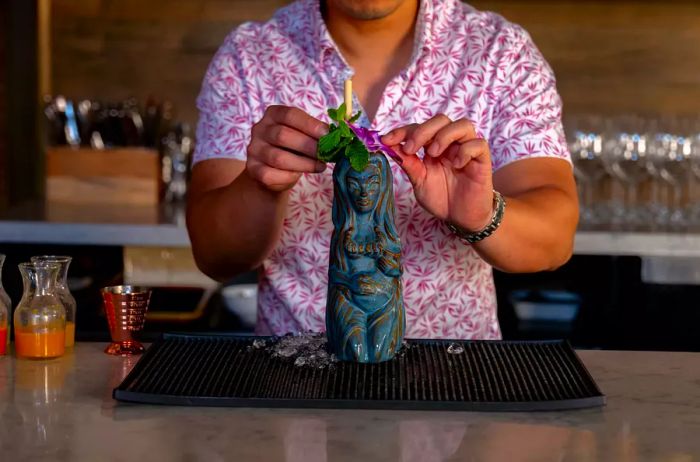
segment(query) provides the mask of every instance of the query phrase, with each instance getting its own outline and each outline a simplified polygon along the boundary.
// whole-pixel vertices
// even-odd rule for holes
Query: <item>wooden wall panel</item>
[[[568,112],[594,112],[607,114],[626,112],[657,112],[700,113],[700,2],[689,1],[515,0],[473,0],[477,8],[497,11],[527,29],[557,74],[558,84]],[[286,0],[54,0],[53,62],[54,90],[72,97],[125,98],[131,95],[144,99],[150,94],[174,101],[181,119],[194,123],[197,117],[194,104],[207,64],[229,30],[245,20],[264,20]]]
[[[9,201],[9,197],[7,185],[7,151],[8,139],[7,124],[8,120],[7,115],[8,110],[7,103],[7,58],[6,45],[8,37],[6,36],[7,26],[7,20],[9,13],[8,2],[0,2],[0,25],[3,29],[0,32],[0,212],[6,207]]]
[[[533,1],[476,0],[472,3],[479,8],[497,11],[510,20],[523,25],[529,32],[556,72],[559,88],[568,111],[606,113],[642,112],[649,113],[662,112],[692,114],[700,114],[700,1],[609,1],[572,0],[562,1]]]
[[[195,102],[205,70],[214,53],[225,37],[238,24],[247,20],[265,20],[274,10],[287,2],[280,0],[147,0],[54,0],[53,59],[54,91],[74,98],[123,99],[133,96],[143,100],[152,95],[159,99],[168,99],[175,104],[178,117],[194,125],[197,117]],[[83,2],[86,7],[78,8]]]
[[[6,131],[6,152],[4,170],[8,205],[12,206],[25,201],[41,198],[43,193],[43,175],[44,167],[40,149],[38,85],[38,53],[37,32],[38,2],[23,0],[4,0],[4,7],[7,14],[0,19],[4,23],[0,32],[5,43],[5,62],[7,67],[3,69],[6,86],[5,100],[7,120]]]

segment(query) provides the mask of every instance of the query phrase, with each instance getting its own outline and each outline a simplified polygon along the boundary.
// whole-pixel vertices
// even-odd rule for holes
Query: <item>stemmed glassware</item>
[[[691,171],[689,189],[689,193],[691,199],[687,208],[687,213],[690,227],[697,231],[700,230],[700,200],[693,199],[700,199],[696,193],[700,188],[700,117],[694,121],[692,130],[690,154],[690,161]]]
[[[592,228],[602,223],[600,211],[596,205],[595,196],[595,189],[597,184],[606,174],[602,159],[603,147],[604,120],[600,117],[589,115],[567,118],[567,126],[568,142],[574,166],[574,173],[580,190],[580,224],[583,229]]]
[[[613,120],[607,128],[604,138],[602,159],[606,169],[624,188],[624,206],[612,208],[614,227],[621,226],[630,230],[641,230],[648,224],[648,214],[646,208],[640,204],[638,192],[642,183],[650,177],[647,168],[647,159],[650,141],[650,136],[647,130],[648,125],[644,119],[638,116],[623,116]]]
[[[669,191],[667,222],[668,229],[676,231],[685,229],[689,223],[684,204],[685,194],[688,186],[691,167],[692,143],[692,126],[689,120],[676,117],[663,117],[658,121],[653,142],[650,151],[650,162],[658,172],[660,179],[668,185]]]
[[[639,231],[663,230],[673,232],[681,232],[690,229],[700,232],[700,117],[659,116],[647,117],[633,115],[610,117],[587,116],[566,116],[566,133],[580,195],[580,228],[585,229],[597,229]]]

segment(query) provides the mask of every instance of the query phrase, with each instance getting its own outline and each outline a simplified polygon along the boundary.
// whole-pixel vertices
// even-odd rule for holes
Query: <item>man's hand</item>
[[[383,142],[391,146],[404,160],[402,167],[412,183],[417,201],[429,212],[440,219],[449,221],[467,230],[476,232],[487,226],[493,215],[493,192],[492,169],[489,148],[486,140],[477,137],[472,123],[465,119],[453,121],[444,115],[438,115],[422,124],[412,124],[396,129],[381,138]],[[425,155],[422,161],[416,154],[420,148],[424,148]]]
[[[316,159],[318,139],[328,132],[328,126],[319,120],[312,117],[300,109],[282,106],[269,106],[260,121],[253,126],[251,140],[247,150],[246,170],[249,176],[273,191],[284,191],[294,186],[303,173],[318,173],[325,170],[326,165]]]

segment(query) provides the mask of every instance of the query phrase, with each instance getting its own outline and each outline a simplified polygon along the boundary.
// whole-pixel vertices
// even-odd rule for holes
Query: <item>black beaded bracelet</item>
[[[477,232],[470,232],[450,222],[445,222],[450,231],[467,244],[472,244],[480,241],[490,236],[501,224],[503,218],[505,207],[505,200],[501,194],[494,190],[494,198],[493,202],[494,212],[491,222],[483,229]]]

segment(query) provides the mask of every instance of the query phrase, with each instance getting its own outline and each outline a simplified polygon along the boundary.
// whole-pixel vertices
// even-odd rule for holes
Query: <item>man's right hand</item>
[[[326,164],[317,159],[317,140],[328,132],[328,125],[297,108],[282,106],[269,106],[260,121],[253,126],[251,140],[247,150],[246,170],[249,176],[271,190],[281,192],[289,189],[294,186],[303,173],[319,173],[325,170]]]

